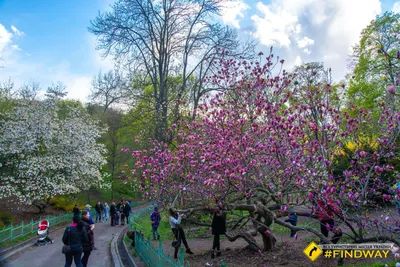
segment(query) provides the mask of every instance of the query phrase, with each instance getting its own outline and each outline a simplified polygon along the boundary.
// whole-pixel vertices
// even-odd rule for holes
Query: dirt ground
[[[295,240],[287,235],[280,234],[276,234],[277,242],[275,248],[267,252],[256,252],[247,248],[248,243],[241,239],[231,242],[226,239],[221,239],[221,249],[222,255],[213,259],[211,257],[212,238],[208,239],[191,239],[187,241],[195,255],[191,255],[185,254],[185,262],[189,263],[191,267],[198,267],[209,266],[220,267],[221,261],[229,267],[249,266],[272,267],[282,266],[291,267],[318,267],[322,266],[327,267],[332,267],[337,266],[337,259],[326,259],[321,255],[318,259],[313,262],[308,259],[302,252],[307,246],[312,235],[308,234],[299,234],[304,237]],[[374,259],[345,259],[345,266],[349,266],[360,263],[367,264],[380,262]],[[173,254],[173,248],[170,241],[165,241],[163,245],[164,253],[172,258]],[[389,251],[388,259],[383,262],[382,267],[385,262],[391,262],[394,260],[393,255]],[[263,244],[259,235],[256,239],[259,244]],[[152,245],[156,248],[156,242]]]
[[[221,261],[229,267],[249,266],[272,267],[282,266],[291,267],[332,267],[337,266],[338,259],[326,259],[322,255],[313,262],[306,257],[303,252],[312,239],[318,240],[314,235],[306,232],[299,232],[297,241],[289,237],[289,234],[274,234],[277,240],[276,246],[273,250],[266,252],[259,252],[253,251],[247,248],[248,243],[242,239],[239,239],[234,242],[224,239],[221,240],[221,249],[222,255],[211,260],[212,236],[209,231],[203,238],[189,239],[188,243],[195,255],[191,255],[185,254],[185,262],[189,263],[191,267],[198,267],[209,266],[220,267]],[[344,266],[350,266],[361,263],[366,265],[381,262],[377,259],[345,259]],[[174,249],[171,245],[171,241],[165,241],[163,244],[163,250],[166,255],[173,257]],[[389,251],[388,259],[384,259],[379,266],[383,267],[385,263],[394,261],[394,255]],[[258,244],[262,244],[261,236],[257,235],[256,239]],[[157,248],[157,241],[153,241],[153,247]],[[313,220],[301,217],[302,220]]]

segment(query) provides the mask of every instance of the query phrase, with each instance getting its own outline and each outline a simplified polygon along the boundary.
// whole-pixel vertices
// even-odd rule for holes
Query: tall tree
[[[99,170],[104,161],[104,147],[96,142],[102,131],[97,122],[92,120],[82,108],[67,104],[59,106],[59,98],[52,98],[42,101],[21,99],[12,111],[8,113],[6,119],[1,121],[0,134],[0,198],[15,196],[21,201],[27,203],[60,194],[76,193],[98,183],[100,178]]]
[[[121,104],[126,103],[126,99],[128,96],[129,80],[123,77],[122,73],[117,70],[113,70],[115,71],[110,71],[104,74],[100,72],[98,74],[92,81],[92,89],[90,97],[91,101],[100,105],[104,106],[104,112],[111,106],[114,104]]]
[[[334,201],[340,208],[334,218],[353,241],[359,243],[377,240],[388,240],[399,245],[400,241],[394,230],[400,223],[397,211],[380,206],[378,219],[371,220],[364,204],[377,205],[375,196],[393,184],[381,178],[394,173],[394,168],[386,162],[398,152],[400,114],[383,106],[384,115],[375,121],[366,110],[358,110],[357,118],[351,118],[348,113],[331,106],[330,95],[316,89],[312,97],[315,102],[304,102],[304,97],[296,91],[302,90],[303,84],[299,83],[293,90],[290,77],[286,72],[273,77],[271,56],[265,65],[226,61],[221,63],[221,73],[229,73],[230,77],[218,75],[213,81],[230,85],[230,90],[219,94],[199,106],[198,120],[183,123],[175,140],[176,146],[172,148],[160,142],[154,142],[154,148],[131,153],[136,163],[132,171],[132,180],[139,184],[145,196],[168,205],[173,202],[177,209],[188,214],[209,209],[217,201],[223,202],[227,210],[241,210],[249,213],[233,219],[232,230],[226,233],[227,238],[232,241],[241,236],[254,247],[267,250],[274,245],[272,222],[294,230],[312,232],[324,242],[331,242],[321,234],[319,227],[295,227],[283,220],[290,207],[308,207],[311,211],[303,212],[298,209],[298,216],[314,217],[315,197],[323,201]],[[378,124],[376,151],[357,150],[354,154],[349,168],[333,176],[335,160],[343,146],[349,140],[356,140],[361,132],[364,121]],[[391,196],[385,194],[383,199],[388,202],[400,196],[400,191]],[[263,239],[263,246],[259,246],[253,236],[260,234]],[[246,221],[250,221],[250,227],[246,227]],[[173,201],[179,198],[183,201]]]
[[[399,85],[400,55],[400,13],[387,12],[373,20],[362,32],[360,42],[354,48],[352,58],[352,63],[354,68],[348,91],[348,96],[349,102],[360,108],[376,109],[379,102],[386,100],[393,99],[392,97],[386,98],[386,88],[390,85]]]
[[[150,79],[153,89],[154,107],[155,111],[156,131],[155,137],[159,140],[166,140],[164,134],[168,126],[168,106],[170,105],[169,90],[176,90],[177,104],[186,90],[190,77],[196,76],[198,83],[193,87],[194,109],[196,109],[199,99],[207,91],[204,91],[203,78],[208,75],[215,62],[215,56],[219,53],[219,49],[230,51],[234,55],[243,54],[252,49],[252,44],[242,47],[237,40],[235,32],[228,28],[222,27],[214,21],[215,16],[219,14],[220,2],[216,0],[204,0],[200,1],[180,0],[151,1],[147,0],[118,0],[112,7],[112,11],[99,14],[95,20],[91,22],[90,31],[99,37],[99,44],[98,48],[103,50],[105,55],[113,54],[118,60],[126,60],[133,73],[141,75],[145,83]],[[181,85],[172,89],[168,85],[170,76],[181,76]]]

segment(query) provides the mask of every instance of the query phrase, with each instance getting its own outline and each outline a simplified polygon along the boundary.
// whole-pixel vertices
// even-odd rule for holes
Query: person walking
[[[115,203],[113,200],[112,203],[110,207],[110,212],[111,222],[111,226],[116,226],[116,220],[117,210],[115,204]]]
[[[125,207],[123,199],[122,201],[121,199],[119,208],[120,218],[120,225],[123,226],[124,226],[125,222],[125,215],[124,211]]]
[[[90,210],[92,206],[88,204],[85,205],[85,210],[88,211],[89,215],[90,214],[90,219],[89,219],[91,224],[94,224],[93,218],[91,213],[90,212]]]
[[[88,238],[86,230],[84,229],[79,217],[74,215],[73,220],[71,225],[66,227],[62,239],[63,245],[69,246],[70,250],[65,253],[65,263],[64,267],[72,267],[72,261],[74,260],[76,267],[83,267],[81,260],[82,250],[83,252],[82,244],[88,242]]]
[[[223,211],[223,207],[220,203],[217,210],[214,210],[213,214],[212,225],[211,224],[212,233],[214,236],[211,258],[215,258],[215,250],[217,250],[217,252],[216,257],[221,256],[220,247],[220,235],[224,235],[226,231],[226,215]]]
[[[129,202],[125,200],[124,201],[124,213],[126,220],[126,221],[129,226],[129,218],[131,211],[131,206]]]
[[[103,208],[103,206],[99,200],[95,206],[96,216],[96,221],[95,221],[96,223],[101,222],[101,216]]]
[[[186,249],[186,253],[190,254],[194,254],[190,249],[186,240],[185,234],[183,228],[180,226],[183,215],[176,212],[171,208],[169,210],[169,220],[171,229],[177,241],[174,247],[175,248],[174,255],[174,259],[178,259],[177,254],[182,242],[183,242],[184,245]]]
[[[160,239],[160,235],[158,231],[158,228],[161,220],[161,216],[159,210],[158,212],[158,207],[154,207],[154,211],[152,213],[150,217],[152,225],[153,240],[156,240],[156,235],[157,233],[157,237],[158,241]]]
[[[95,226],[94,224],[90,224],[90,216],[89,212],[83,210],[81,220],[83,227],[86,231],[88,236],[88,242],[84,242],[82,245],[83,249],[83,256],[81,260],[83,267],[87,267],[89,257],[94,247],[94,234],[93,229],[94,231]]]
[[[103,212],[102,216],[103,215],[102,219],[103,223],[107,223],[109,216],[110,208],[107,203],[106,201],[103,207]]]

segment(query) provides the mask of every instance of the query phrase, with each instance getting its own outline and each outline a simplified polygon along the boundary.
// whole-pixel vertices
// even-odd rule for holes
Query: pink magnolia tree
[[[321,234],[319,228],[296,226],[284,222],[290,208],[294,208],[298,215],[315,218],[315,197],[322,200],[332,199],[341,210],[334,215],[339,227],[355,242],[365,242],[377,240],[399,243],[395,235],[399,228],[399,217],[387,205],[400,196],[400,192],[388,192],[388,188],[392,185],[394,168],[390,164],[390,160],[398,156],[398,146],[400,114],[385,108],[379,121],[373,121],[368,112],[362,109],[353,118],[345,111],[334,108],[330,102],[332,87],[328,84],[308,95],[308,102],[304,102],[304,92],[300,95],[301,86],[294,76],[282,70],[283,60],[276,59],[270,52],[265,63],[227,60],[221,55],[220,63],[221,69],[213,76],[207,79],[216,87],[227,90],[207,99],[197,109],[197,120],[174,125],[169,130],[178,132],[172,144],[155,143],[152,149],[132,152],[134,162],[129,179],[139,185],[145,196],[168,205],[172,205],[189,216],[193,213],[213,207],[220,200],[228,211],[240,210],[245,211],[242,216],[233,216],[231,232],[244,226],[246,221],[252,222],[234,234],[226,234],[233,241],[239,236],[243,237],[256,248],[268,250],[276,243],[270,226],[275,223],[294,230],[311,232],[327,243],[331,242]],[[349,160],[349,168],[334,175],[335,164],[340,157],[344,157],[343,148],[348,141],[358,142],[363,133],[364,125],[369,123],[379,124],[379,132],[374,133],[376,144],[371,151],[357,150]],[[377,196],[382,196],[383,201],[376,216],[371,217],[366,208],[376,205]],[[250,236],[261,234],[263,238],[263,245],[259,245]]]

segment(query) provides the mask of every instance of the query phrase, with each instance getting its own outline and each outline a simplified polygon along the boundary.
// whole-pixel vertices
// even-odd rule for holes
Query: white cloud
[[[297,41],[297,44],[299,48],[304,48],[306,47],[314,44],[314,40],[311,39],[305,36],[303,39]]]
[[[298,19],[297,15],[292,13],[285,10],[284,7],[277,2],[270,5],[265,5],[259,1],[257,4],[257,8],[260,14],[254,15],[251,18],[255,26],[255,31],[252,35],[256,38],[264,45],[268,46],[277,44],[278,46],[285,47],[289,47],[291,44],[290,36],[301,32],[301,28],[298,23]]]
[[[88,58],[84,60],[89,60],[90,64],[90,70],[83,73],[75,73],[75,65],[80,63],[70,62],[66,59],[55,65],[51,63],[51,59],[44,58],[43,61],[31,61],[29,51],[20,52],[20,47],[12,42],[15,35],[12,30],[8,31],[0,24],[0,57],[3,55],[4,61],[0,64],[5,66],[0,70],[0,81],[2,81],[10,79],[15,82],[16,88],[30,81],[37,81],[41,86],[43,91],[39,95],[43,96],[46,89],[54,82],[60,81],[67,86],[66,90],[68,93],[66,98],[78,100],[86,102],[91,89],[91,82],[93,77],[99,70],[106,71],[113,69],[114,65],[110,58],[103,59],[95,49],[96,39],[91,37],[86,39],[89,49]],[[2,55],[1,51],[5,51]]]
[[[15,35],[22,37],[25,35],[24,32],[23,32],[19,30],[13,25],[11,25],[11,29]]]
[[[1,24],[0,25],[0,57],[4,55],[3,54],[6,48],[11,42],[12,37],[12,33],[8,32],[6,28]]]
[[[14,50],[21,51],[20,47],[18,45],[14,44],[15,45],[11,45],[11,48]]]
[[[222,21],[223,19],[224,24],[233,26],[235,28],[239,29],[240,27],[239,20],[237,17],[245,18],[244,17],[243,11],[247,10],[250,7],[242,1],[244,0],[236,0],[234,1],[228,1],[224,3],[222,8],[221,11]]]
[[[352,48],[359,40],[361,31],[381,12],[381,0],[272,0],[271,4],[266,5],[259,2],[257,5],[258,13],[251,17],[254,25],[253,35],[257,38],[260,43],[267,46],[274,45],[276,54],[290,62],[300,53],[306,54],[304,61],[324,61],[326,67],[332,67],[333,75],[336,80],[343,78],[347,71],[348,55],[352,52]],[[400,1],[393,6],[393,9],[400,8]],[[308,46],[313,45],[312,53]]]
[[[400,2],[395,2],[393,6],[392,11],[396,13],[400,13]]]

